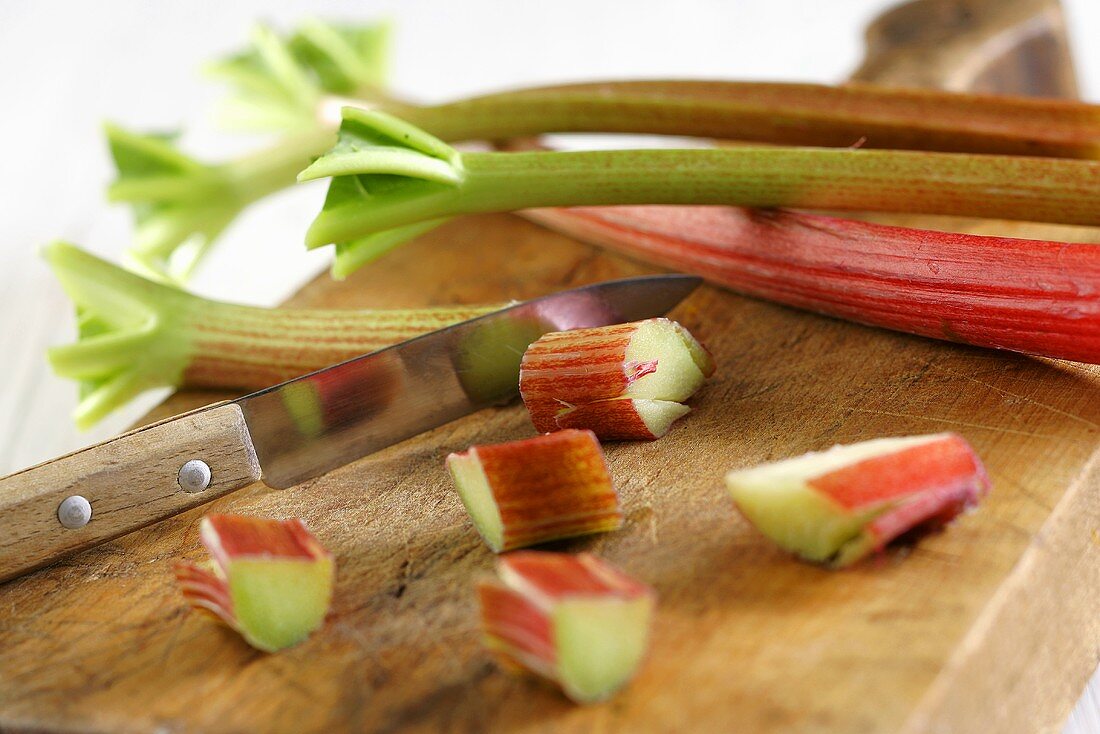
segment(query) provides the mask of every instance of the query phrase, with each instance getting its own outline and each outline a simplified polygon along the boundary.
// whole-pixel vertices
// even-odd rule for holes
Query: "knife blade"
[[[537,298],[291,380],[232,401],[218,403],[161,421],[0,479],[0,582],[207,502],[258,481],[277,489],[290,487],[390,445],[493,404],[507,402],[518,394],[519,362],[527,346],[544,333],[638,320],[667,313],[701,282],[694,276],[660,275],[605,282]]]

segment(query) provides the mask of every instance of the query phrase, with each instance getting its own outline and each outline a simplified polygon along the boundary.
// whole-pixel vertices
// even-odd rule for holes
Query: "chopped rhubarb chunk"
[[[519,552],[502,556],[498,562],[499,580],[482,582],[478,587],[486,645],[507,669],[530,671],[558,683],[570,698],[581,703],[605,699],[623,686],[634,674],[646,650],[655,597],[653,590],[591,554],[574,555],[538,552]]]
[[[253,646],[265,651],[272,652],[301,642],[322,623],[331,599],[334,573],[334,560],[299,519],[282,521],[227,515],[208,515],[200,523],[200,536],[211,557],[206,567],[183,561],[176,563],[175,574],[184,597],[191,606],[214,615],[236,630]]]
[[[474,446],[465,452],[448,455],[447,464],[461,498],[479,533],[493,551],[500,552],[556,539],[617,529],[623,524],[618,495],[611,481],[599,443],[592,431],[564,430],[523,440],[494,445]]]
[[[567,427],[591,429],[602,439],[653,439],[662,436],[676,419],[690,411],[681,403],[695,393],[715,370],[714,357],[681,325],[662,317],[638,322],[546,334],[528,347],[521,364],[520,391],[536,429],[545,432]]]
[[[750,522],[782,547],[806,559],[843,567],[873,552],[883,549],[889,542],[913,529],[931,529],[944,525],[965,510],[976,505],[989,489],[989,480],[977,455],[963,437],[949,433],[924,436],[879,439],[831,449],[745,470],[730,472],[725,480],[737,506]]]

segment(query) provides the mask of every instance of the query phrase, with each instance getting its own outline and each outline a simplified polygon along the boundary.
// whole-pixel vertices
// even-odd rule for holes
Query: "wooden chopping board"
[[[271,656],[249,648],[233,633],[186,609],[170,577],[173,559],[202,559],[195,510],[0,587],[0,729],[135,731],[525,731],[1027,732],[1059,727],[1093,668],[1100,635],[1100,470],[1097,466],[1100,372],[1089,367],[963,347],[847,324],[704,287],[672,314],[712,347],[721,366],[681,425],[659,442],[608,445],[607,455],[629,519],[620,532],[554,545],[562,550],[592,550],[657,588],[660,600],[649,658],[632,685],[607,704],[577,708],[545,684],[500,673],[480,646],[473,581],[493,565],[442,469],[445,454],[471,445],[533,435],[522,406],[488,410],[417,437],[297,488],[279,492],[257,485],[210,505],[206,510],[304,519],[338,558],[338,587],[325,628],[297,647]],[[995,490],[981,508],[942,533],[837,573],[794,561],[758,535],[736,514],[721,484],[725,470],[875,436],[957,430],[976,446],[991,474]],[[320,278],[290,301],[302,307],[406,306],[519,298],[656,269],[560,237],[510,215],[458,220],[339,284]],[[180,393],[150,419],[224,397]]]

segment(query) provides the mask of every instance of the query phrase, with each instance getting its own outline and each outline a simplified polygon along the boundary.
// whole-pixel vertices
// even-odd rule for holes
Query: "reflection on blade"
[[[519,363],[525,348],[544,333],[649,318],[666,313],[698,285],[698,277],[669,275],[618,280],[559,293],[516,305],[296,379],[239,399],[267,485],[287,488],[377,450],[485,407],[512,399],[518,394]]]

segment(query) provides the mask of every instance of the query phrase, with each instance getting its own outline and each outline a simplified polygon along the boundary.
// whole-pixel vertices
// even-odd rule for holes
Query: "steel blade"
[[[518,395],[519,360],[528,345],[546,332],[614,324],[663,315],[701,283],[698,277],[678,275],[660,275],[604,282],[527,301],[295,379],[239,399],[266,484],[279,489],[292,486],[385,447],[488,406],[503,403]]]

